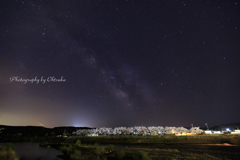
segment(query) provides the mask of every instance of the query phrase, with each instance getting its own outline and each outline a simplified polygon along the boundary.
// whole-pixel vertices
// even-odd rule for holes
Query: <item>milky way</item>
[[[0,124],[9,125],[43,125],[47,127],[62,126],[115,127],[146,126],[174,126],[178,127],[201,126],[207,123],[211,126],[227,123],[239,122],[240,89],[239,62],[238,57],[240,49],[239,29],[240,25],[239,1],[228,1],[224,2],[214,1],[133,1],[129,0],[120,2],[99,0],[93,1],[25,1],[24,0],[0,2],[0,29],[1,33],[0,48]]]

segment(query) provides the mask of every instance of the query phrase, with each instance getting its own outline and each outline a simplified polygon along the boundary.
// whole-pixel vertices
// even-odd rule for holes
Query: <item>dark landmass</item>
[[[65,134],[66,135],[70,135],[75,131],[78,129],[92,129],[88,127],[82,127],[64,126],[51,128],[47,128],[40,126],[12,126],[0,125],[0,136],[1,138],[9,136],[18,137],[36,137],[49,136],[56,136]]]
[[[48,128],[40,126],[14,126],[0,125],[0,137],[12,136],[15,137],[34,137],[51,136],[66,135],[68,136],[73,134],[71,133],[79,129],[93,129],[89,127],[82,127],[64,126],[56,127],[52,128]],[[230,124],[224,124],[216,126],[209,128],[211,130],[224,130],[227,128],[231,129],[229,130],[240,129],[240,123],[232,123]],[[207,130],[206,126],[205,128],[201,128],[204,130]],[[190,129],[189,127],[185,127],[185,128]]]
[[[16,136],[30,137],[41,136],[52,136],[63,135],[64,132],[67,135],[71,135],[72,133],[73,132],[79,129],[93,129],[89,127],[81,127],[67,126],[63,126],[51,128],[48,128],[40,126],[14,126],[0,125],[0,129],[3,129],[1,130],[0,131],[0,137],[15,135]],[[240,129],[240,123],[238,122],[239,123],[224,124],[208,128],[211,130],[224,130],[227,128],[231,129],[229,130]],[[205,128],[202,128],[200,129],[207,130],[206,126]],[[189,129],[191,128],[189,127],[183,127]]]

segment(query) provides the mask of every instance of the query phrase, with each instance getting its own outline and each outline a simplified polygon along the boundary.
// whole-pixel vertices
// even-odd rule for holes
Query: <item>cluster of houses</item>
[[[227,128],[224,130],[220,131],[216,131],[208,130],[204,131],[206,135],[207,134],[227,134],[236,135],[240,135],[240,130],[235,130],[233,131]]]
[[[228,129],[227,129],[223,131],[219,131],[203,130],[198,127],[193,127],[189,129],[187,129],[183,127],[161,127],[163,126],[153,127],[136,126],[134,127],[126,127],[106,128],[106,127],[91,129],[80,129],[75,132],[71,133],[74,135],[85,136],[89,136],[108,135],[153,135],[151,136],[157,135],[161,135],[170,134],[178,136],[193,136],[199,134],[205,133],[206,134],[239,134],[240,136],[240,130],[237,130],[231,131]]]

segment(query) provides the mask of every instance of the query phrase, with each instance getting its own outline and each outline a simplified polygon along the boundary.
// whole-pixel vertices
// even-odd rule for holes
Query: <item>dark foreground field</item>
[[[158,160],[171,160],[178,159],[191,160],[195,159],[198,160],[202,159],[217,160],[240,160],[240,150],[239,146],[225,145],[226,146],[203,145],[194,145],[180,144],[176,145],[174,144],[168,145],[160,144],[142,144],[128,145],[116,145],[112,146],[112,145],[95,146],[77,145],[63,146],[58,149],[62,150],[68,156],[64,158],[69,160],[69,157],[74,157],[78,153],[75,151],[80,151],[79,159],[83,158],[84,159],[88,159],[92,156],[93,159],[97,159],[98,156],[100,160],[101,159],[140,159],[149,160],[147,159]],[[146,155],[141,157],[141,153],[142,154]]]
[[[87,137],[65,137],[67,138],[59,137],[32,137],[2,138],[0,142],[40,142],[42,147],[47,147],[45,148],[53,147],[63,152],[65,154],[58,157],[67,160],[73,159],[106,160],[122,159],[131,160],[179,160],[191,160],[195,159],[198,160],[202,159],[213,160],[240,160],[240,136],[222,135],[211,135],[185,136],[179,137],[172,135],[166,135],[162,136],[109,136]]]
[[[66,153],[60,158],[69,159],[124,159],[135,160],[139,159],[148,160],[172,160],[177,159],[191,160],[195,159],[198,160],[202,159],[217,160],[240,160],[240,148],[239,144],[240,136],[221,135],[223,136],[204,136],[186,137],[164,136],[155,137],[125,136],[113,136],[85,137],[72,137],[67,138],[60,143],[42,143],[42,146],[49,147],[54,147]]]

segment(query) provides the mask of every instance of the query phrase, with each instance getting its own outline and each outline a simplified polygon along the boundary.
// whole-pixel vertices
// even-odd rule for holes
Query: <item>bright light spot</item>
[[[78,123],[74,123],[73,126],[76,127],[86,127],[83,125]]]
[[[226,128],[226,131],[232,131],[228,128]]]

